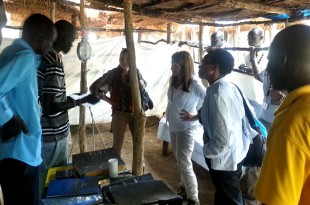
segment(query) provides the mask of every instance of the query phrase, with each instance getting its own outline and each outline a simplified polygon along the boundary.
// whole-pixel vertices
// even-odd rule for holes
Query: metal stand
[[[97,125],[94,119],[93,114],[90,106],[89,108],[88,106],[90,114],[92,121],[92,127],[93,143],[93,151],[97,150],[96,149],[95,138],[95,126],[101,139],[101,141],[105,149],[107,148],[106,144],[104,142],[103,137],[98,126]],[[80,125],[79,124],[76,136],[74,139],[73,143],[72,143],[69,155],[69,159],[72,154],[72,151],[79,133],[80,129]]]

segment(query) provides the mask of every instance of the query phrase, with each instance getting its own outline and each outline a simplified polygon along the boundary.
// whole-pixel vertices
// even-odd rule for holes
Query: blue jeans
[[[57,141],[51,142],[44,142],[43,145],[43,150],[42,154],[43,160],[43,164],[42,162],[43,169],[46,169],[57,166],[63,166],[68,164],[68,139],[66,136],[65,138]]]

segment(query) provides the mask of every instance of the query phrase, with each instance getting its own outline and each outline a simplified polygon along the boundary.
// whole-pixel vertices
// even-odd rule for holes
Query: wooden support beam
[[[85,126],[86,122],[85,115],[85,108],[82,104],[79,108],[79,124],[80,128],[79,137],[79,142],[80,152],[82,153],[87,151],[86,135]],[[81,61],[81,74],[80,89],[80,93],[86,93],[87,91],[87,61]],[[85,0],[81,0],[80,3],[80,21],[81,27],[82,29],[86,29],[85,26],[86,24],[85,19],[86,21],[85,6],[84,7]]]
[[[203,47],[203,43],[204,39],[203,40],[204,26],[200,24],[199,25],[199,37],[198,35],[199,41],[199,61],[202,61],[204,49]]]
[[[293,13],[290,9],[279,7],[272,6],[256,3],[250,3],[233,0],[219,0],[219,4],[218,5],[220,6],[237,9],[242,8],[240,9],[245,9],[249,10],[266,12],[270,13],[281,14],[286,14],[290,15]]]
[[[54,23],[55,21],[55,15],[56,3],[55,2],[51,2],[50,13],[50,18]]]
[[[248,47],[226,47],[223,49],[227,50],[238,51],[248,51],[252,50]],[[270,48],[268,47],[255,47],[254,50],[257,51],[266,51]]]
[[[143,145],[145,128],[146,117],[144,112],[141,106],[140,88],[137,73],[136,63],[135,50],[133,36],[132,10],[132,0],[124,0],[124,13],[125,29],[126,43],[128,51],[129,67],[129,73],[131,86],[132,98],[134,108],[133,119],[133,131],[132,135],[133,145],[133,155],[132,172],[134,176],[139,176],[143,174],[143,155],[144,149]]]
[[[171,23],[168,23],[167,26],[167,44],[171,44],[171,39],[172,27]]]

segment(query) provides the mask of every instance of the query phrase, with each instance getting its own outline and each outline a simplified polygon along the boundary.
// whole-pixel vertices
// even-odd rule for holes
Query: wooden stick
[[[178,45],[180,46],[185,45],[196,48],[199,48],[198,43],[194,42],[184,41],[179,41]],[[223,49],[227,50],[238,51],[248,51],[252,50],[248,47],[224,47]],[[268,47],[255,47],[254,50],[257,51],[266,51],[270,48]],[[208,46],[206,47],[204,47],[204,51],[207,51],[209,49],[214,49],[217,47]]]
[[[248,47],[226,47],[222,49],[228,50],[237,51],[248,51],[252,50]],[[254,50],[257,51],[266,51],[270,48],[268,47],[255,47]]]

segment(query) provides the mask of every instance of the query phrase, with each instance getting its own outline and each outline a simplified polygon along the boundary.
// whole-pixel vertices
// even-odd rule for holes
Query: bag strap
[[[243,101],[244,108],[245,110],[245,114],[248,120],[251,127],[256,130],[260,130],[258,126],[256,124],[252,113],[245,99],[241,90],[236,84],[232,83],[233,84],[234,84],[240,93],[242,97]]]

